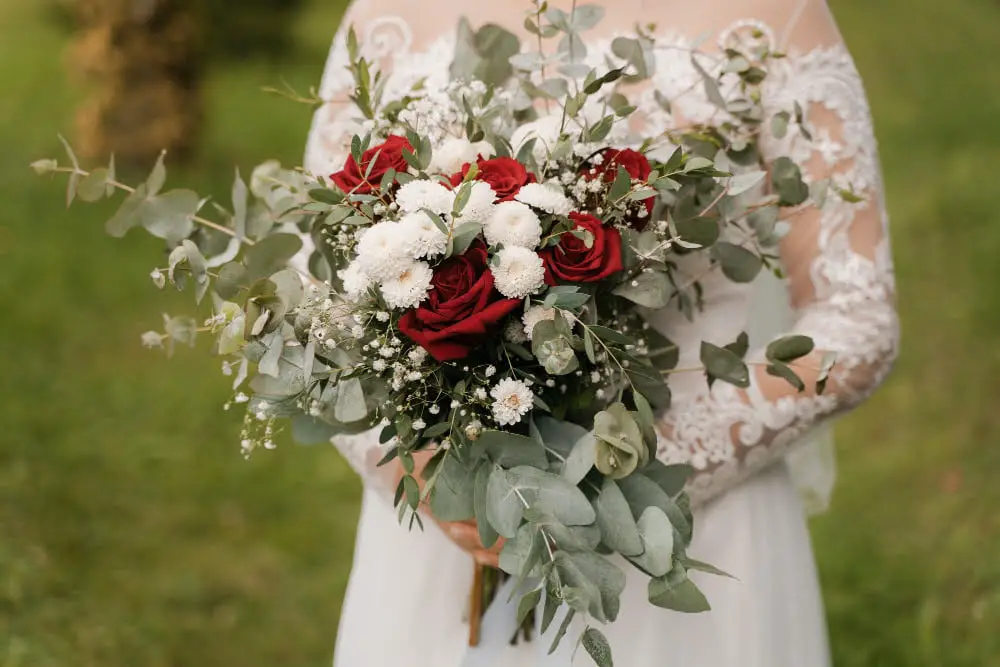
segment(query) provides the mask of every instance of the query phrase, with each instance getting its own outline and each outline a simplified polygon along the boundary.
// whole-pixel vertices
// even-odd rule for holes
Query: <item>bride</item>
[[[712,110],[690,58],[694,49],[707,53],[743,42],[764,40],[787,57],[773,61],[764,102],[787,108],[789,101],[802,102],[808,132],[793,131],[768,146],[770,156],[793,155],[814,182],[831,177],[864,197],[858,204],[832,197],[820,208],[795,216],[781,246],[784,280],[765,273],[750,285],[732,283],[696,261],[681,268],[704,285],[704,309],[690,322],[673,308],[649,315],[649,323],[680,345],[683,365],[697,365],[700,340],[724,344],[745,329],[756,348],[789,331],[811,336],[817,343],[816,368],[826,350],[837,353],[837,365],[825,394],[798,393],[786,382],[760,371],[748,391],[718,382],[710,392],[702,377],[673,377],[673,407],[661,417],[659,455],[666,463],[689,462],[696,472],[688,488],[696,511],[692,555],[732,574],[736,579],[708,576],[696,579],[714,608],[699,616],[668,612],[647,603],[644,577],[631,568],[619,619],[605,631],[623,667],[823,667],[830,662],[823,609],[800,491],[811,504],[822,503],[831,481],[825,430],[831,418],[859,404],[882,382],[896,354],[898,335],[893,278],[876,147],[863,87],[824,0],[609,0],[606,19],[587,37],[595,47],[639,23],[656,25],[655,72],[648,90],[633,91],[647,129],[707,119]],[[399,525],[387,493],[376,436],[364,434],[335,443],[367,480],[351,578],[337,640],[335,667],[499,667],[590,664],[583,650],[573,659],[571,641],[556,656],[546,657],[549,639],[511,645],[507,637],[491,638],[488,613],[481,646],[469,649],[467,611],[473,558],[489,564],[496,555],[482,549],[473,526],[441,523],[411,533]],[[346,26],[355,26],[365,55],[390,74],[386,98],[403,97],[419,80],[431,89],[446,85],[455,48],[455,27],[463,15],[474,25],[496,23],[531,40],[521,25],[530,1],[355,0],[333,45],[320,94],[327,103],[317,111],[307,150],[306,168],[325,175],[341,167],[350,137],[358,129],[348,97],[352,83],[347,65]],[[654,101],[654,90],[671,101],[670,114]],[[571,0],[550,0],[549,5],[571,10]]]

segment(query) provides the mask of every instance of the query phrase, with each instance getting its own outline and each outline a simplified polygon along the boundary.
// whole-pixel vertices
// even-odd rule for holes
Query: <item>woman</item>
[[[859,404],[883,380],[895,356],[898,336],[892,273],[875,140],[861,83],[824,0],[614,0],[603,23],[585,37],[595,51],[638,23],[656,25],[656,72],[649,87],[631,91],[647,129],[709,119],[712,109],[690,57],[699,36],[710,35],[698,48],[707,52],[749,42],[763,42],[788,56],[773,62],[765,99],[778,109],[801,101],[808,132],[792,131],[768,144],[769,158],[790,154],[807,167],[809,181],[828,179],[862,196],[857,204],[832,196],[822,207],[796,215],[780,247],[785,280],[765,274],[749,285],[732,283],[698,260],[681,268],[704,285],[704,309],[690,322],[673,309],[649,314],[650,324],[681,345],[683,366],[697,365],[700,340],[724,344],[746,329],[755,348],[789,332],[811,335],[818,346],[803,380],[812,388],[826,353],[836,353],[838,362],[824,394],[796,392],[788,383],[759,369],[751,389],[743,391],[719,382],[710,392],[702,377],[672,377],[673,407],[661,420],[659,456],[666,462],[688,462],[697,470],[689,488],[696,510],[696,532],[691,554],[736,576],[735,580],[709,576],[698,579],[714,610],[692,617],[657,609],[646,601],[645,577],[631,569],[619,619],[606,629],[617,663],[626,667],[822,667],[829,664],[824,616],[804,513],[786,457],[810,451],[828,419]],[[445,524],[412,533],[399,526],[371,463],[378,458],[377,438],[366,435],[339,441],[338,446],[368,478],[352,576],[337,641],[336,667],[542,666],[549,641],[484,646],[469,653],[465,612],[472,573],[469,556],[490,563],[470,526]],[[527,0],[461,3],[438,0],[356,0],[333,47],[321,93],[329,102],[318,111],[308,147],[307,168],[318,174],[340,169],[347,140],[357,128],[347,98],[352,82],[346,71],[346,25],[355,26],[367,55],[391,73],[386,95],[403,95],[417,80],[432,88],[447,83],[455,46],[455,26],[462,15],[474,25],[497,23],[533,42],[522,26]],[[671,101],[669,113],[654,101],[654,89]],[[572,9],[569,0],[550,0],[550,6]],[[572,664],[589,664],[582,650]]]

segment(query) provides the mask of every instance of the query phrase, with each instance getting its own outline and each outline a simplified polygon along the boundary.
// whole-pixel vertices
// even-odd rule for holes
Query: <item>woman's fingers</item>
[[[503,545],[502,539],[488,549],[484,547],[479,536],[478,527],[474,521],[466,521],[462,522],[443,522],[439,524],[445,533],[454,543],[465,551],[471,554],[478,563],[493,567],[498,567],[498,557]]]

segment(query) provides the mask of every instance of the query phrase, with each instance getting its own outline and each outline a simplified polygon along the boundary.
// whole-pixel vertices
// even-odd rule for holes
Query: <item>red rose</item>
[[[585,172],[585,176],[589,181],[601,176],[606,182],[611,183],[617,178],[618,167],[623,167],[632,179],[645,182],[653,171],[647,158],[640,152],[630,149],[622,149],[606,148],[601,154],[603,161],[601,165],[594,167],[592,173],[589,169]],[[644,218],[634,218],[629,220],[631,226],[640,231],[645,227],[653,210],[655,202],[655,196],[642,200],[648,215]]]
[[[403,149],[413,150],[409,141],[402,136],[390,135],[384,143],[371,147],[362,154],[360,166],[352,155],[348,157],[344,169],[331,175],[331,181],[346,193],[368,194],[378,187],[384,174],[392,169],[398,172],[404,172],[409,168],[403,156]],[[369,165],[374,161],[369,172]],[[364,175],[368,172],[367,179]]]
[[[487,160],[481,159],[477,160],[478,171],[476,180],[488,183],[497,195],[497,201],[509,201],[513,199],[523,185],[536,182],[536,177],[527,171],[523,165],[511,157],[498,157]],[[469,170],[470,164],[465,164],[461,171],[451,177],[452,186],[456,186],[462,182]]]
[[[564,232],[560,237],[558,245],[540,251],[545,266],[546,284],[597,282],[623,269],[620,232],[613,227],[604,225],[600,220],[589,214],[574,212],[568,216],[575,224],[575,229],[587,230],[594,240],[589,249],[584,240],[571,232]]]
[[[520,299],[504,298],[494,287],[494,278],[488,267],[486,245],[477,240],[464,254],[447,260],[435,269],[428,298],[422,305],[404,314],[398,325],[401,332],[426,350],[436,361],[443,362],[464,358],[478,345],[484,342],[502,319],[522,305]]]

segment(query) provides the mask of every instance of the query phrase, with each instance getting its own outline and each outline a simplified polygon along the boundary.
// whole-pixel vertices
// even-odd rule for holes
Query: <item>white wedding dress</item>
[[[708,53],[703,66],[713,68],[712,53],[740,41],[765,40],[788,56],[772,63],[764,97],[769,108],[782,109],[801,101],[811,139],[795,129],[767,146],[770,156],[789,155],[808,167],[808,178],[852,185],[865,201],[853,204],[831,195],[821,209],[794,216],[780,250],[786,281],[766,274],[751,284],[736,285],[701,263],[683,267],[704,285],[704,310],[690,322],[674,310],[650,314],[650,322],[682,347],[682,366],[697,365],[700,340],[726,345],[745,329],[755,350],[789,331],[810,335],[821,350],[836,352],[839,360],[825,394],[797,393],[786,383],[760,371],[748,392],[718,382],[710,392],[700,373],[673,376],[674,405],[663,417],[660,457],[667,462],[688,461],[698,470],[689,488],[696,507],[692,556],[734,574],[736,580],[706,575],[695,578],[714,608],[706,614],[686,615],[655,608],[646,600],[646,577],[625,564],[628,580],[619,619],[605,629],[619,667],[825,667],[830,661],[823,610],[801,492],[811,504],[822,504],[832,481],[826,430],[831,418],[857,405],[883,380],[895,357],[898,340],[893,278],[877,155],[869,109],[858,74],[823,0],[613,0],[603,23],[586,36],[595,66],[602,67],[612,36],[630,32],[635,23],[656,23],[656,72],[649,87],[632,92],[647,127],[666,127],[681,120],[708,120],[714,112],[691,62],[692,48]],[[470,652],[465,614],[473,567],[470,559],[429,523],[424,533],[401,528],[372,464],[379,457],[377,438],[365,434],[335,443],[367,480],[353,568],[336,643],[335,667],[528,667],[593,664],[582,649],[572,658],[572,640],[553,658],[545,658],[549,637],[515,646],[486,637],[482,646]],[[446,85],[460,15],[477,25],[492,21],[520,34],[527,1],[359,0],[352,5],[335,40],[320,93],[327,102],[316,114],[305,165],[313,173],[330,173],[342,167],[346,141],[358,127],[352,106],[346,101],[352,82],[347,70],[346,25],[354,24],[365,52],[390,73],[386,97],[403,97],[418,80],[430,91]],[[654,99],[653,88],[672,101],[672,117]],[[570,9],[569,1],[549,3]]]

